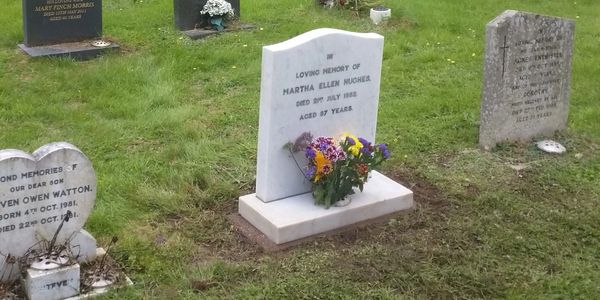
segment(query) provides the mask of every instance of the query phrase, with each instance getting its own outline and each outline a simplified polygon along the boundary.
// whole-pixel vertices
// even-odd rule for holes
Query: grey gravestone
[[[77,236],[85,233],[80,232],[94,205],[96,194],[96,177],[90,161],[81,151],[71,144],[62,142],[45,145],[31,155],[22,151],[10,149],[0,151],[0,254],[5,257],[21,257],[30,249],[41,249],[41,244],[50,241],[66,213],[71,210],[73,217],[64,224],[56,240],[56,246],[74,240],[84,242],[92,239]],[[7,281],[19,274],[18,267],[0,256],[0,281]],[[83,249],[87,249],[87,245],[80,245]]]
[[[527,141],[536,136],[552,134],[567,127],[570,87],[574,29],[574,22],[570,20],[516,11],[508,10],[489,23],[486,29],[485,74],[483,96],[481,107],[481,121],[479,141],[480,147],[489,150],[498,143],[506,141]]]
[[[24,43],[18,46],[32,57],[45,56],[69,56],[80,59],[88,59],[96,56],[108,48],[116,48],[114,44],[108,47],[95,47],[90,44],[89,39],[99,39],[102,35],[102,0],[22,0],[23,14]]]

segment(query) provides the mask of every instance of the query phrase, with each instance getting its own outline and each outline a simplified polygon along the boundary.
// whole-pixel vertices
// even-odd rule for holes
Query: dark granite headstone
[[[80,41],[86,39],[101,37],[102,31],[102,0],[22,0],[23,9],[24,31],[24,44],[28,47],[69,42]]]
[[[51,56],[55,57],[68,56],[79,60],[89,59],[97,56],[107,49],[119,48],[115,43],[109,43],[101,47],[93,46],[90,40],[102,38],[102,0],[22,0],[24,37],[24,42],[18,46],[31,57],[46,57]]]
[[[174,0],[174,18],[176,27],[182,31],[186,31],[196,29],[200,29],[210,26],[208,18],[208,15],[203,15],[199,13],[203,8],[207,0]],[[229,2],[232,6],[236,18],[240,18],[240,0],[230,0]]]

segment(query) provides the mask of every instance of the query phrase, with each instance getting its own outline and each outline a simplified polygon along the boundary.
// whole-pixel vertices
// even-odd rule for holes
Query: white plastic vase
[[[384,21],[388,20],[391,16],[391,8],[381,7],[370,8],[370,17],[374,24],[377,25],[383,21]]]

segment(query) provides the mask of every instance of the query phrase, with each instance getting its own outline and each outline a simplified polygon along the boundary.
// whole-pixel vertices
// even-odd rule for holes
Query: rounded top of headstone
[[[574,22],[573,20],[566,18],[562,18],[523,11],[511,10],[506,10],[501,14],[499,15],[487,24],[488,27],[497,27],[508,20],[519,18],[526,18],[531,20],[540,21],[544,19],[554,19],[559,20],[559,19],[567,24],[573,24]],[[525,25],[523,24],[518,24],[518,23],[514,25]]]
[[[56,245],[64,244],[68,240],[83,227],[94,205],[96,196],[96,177],[90,160],[74,145],[64,142],[58,142],[45,145],[39,148],[31,155],[19,150],[9,149],[0,151],[0,254],[21,257],[30,249],[43,249],[42,245],[50,243],[66,214],[70,211],[72,215],[68,222],[64,222],[62,228],[57,236]]]
[[[31,155],[23,151],[16,149],[2,149],[4,150],[0,150],[0,161],[7,160],[5,159],[10,159],[27,158],[32,159]]]
[[[283,51],[299,46],[303,44],[308,43],[316,39],[321,38],[327,37],[333,35],[339,35],[358,38],[369,39],[382,40],[383,42],[384,37],[376,33],[360,33],[341,30],[337,29],[327,28],[321,28],[312,30],[280,43],[266,46],[263,48],[274,52],[277,51]]]

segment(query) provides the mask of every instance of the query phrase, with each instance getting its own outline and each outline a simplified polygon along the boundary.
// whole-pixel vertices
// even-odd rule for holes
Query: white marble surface
[[[337,137],[344,133],[351,133],[374,142],[376,129],[383,45],[383,37],[373,33],[356,33],[332,29],[317,29],[278,44],[263,47],[257,165],[256,194],[262,201],[269,202],[310,191],[310,186],[284,146],[288,142],[292,142],[304,132],[311,132],[315,137],[322,135]],[[306,163],[303,154],[297,154],[300,164]]]
[[[65,224],[57,238],[57,244],[61,244],[71,238],[81,230],[94,205],[96,196],[96,177],[90,161],[79,149],[68,143],[61,142],[45,145],[38,149],[31,155],[19,150],[9,149],[0,151],[0,255],[20,257],[30,248],[39,248],[41,241],[50,241],[64,216],[70,209],[74,216]],[[6,264],[4,259],[0,259],[0,276],[7,269],[15,266]],[[12,278],[0,278],[1,282]]]
[[[30,300],[55,300],[68,298],[79,294],[80,288],[80,267],[78,263],[73,265],[45,271],[29,269],[26,272],[23,285],[27,295]]]
[[[307,193],[268,203],[263,202],[253,194],[240,197],[239,202],[239,213],[248,221],[267,236],[271,240],[277,244],[281,244],[336,229],[345,226],[372,219],[395,212],[412,208],[414,206],[413,199],[413,194],[410,190],[374,170],[371,179],[365,184],[363,192],[351,195],[352,201],[349,205],[342,207],[332,207],[328,209],[314,205],[314,200],[311,193]]]
[[[90,262],[96,259],[97,249],[97,243],[95,238],[87,231],[82,229],[70,239],[69,243],[71,252],[76,260],[80,263],[85,263]]]

